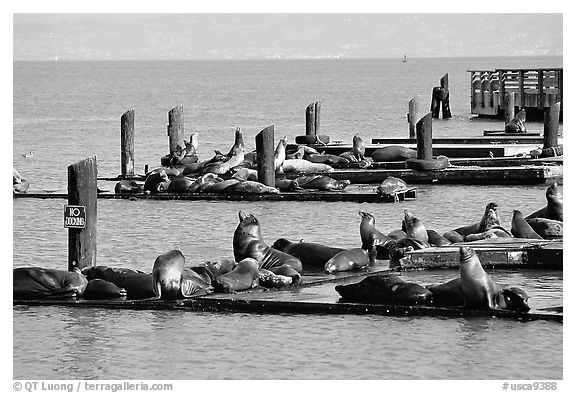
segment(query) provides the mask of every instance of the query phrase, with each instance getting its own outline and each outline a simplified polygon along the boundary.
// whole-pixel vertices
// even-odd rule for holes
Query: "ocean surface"
[[[233,144],[235,127],[242,127],[247,148],[255,148],[254,135],[274,123],[276,140],[285,134],[291,143],[295,136],[305,134],[305,107],[314,100],[322,100],[320,133],[350,144],[355,132],[368,142],[375,137],[407,137],[407,102],[417,94],[429,103],[432,89],[447,71],[450,79],[450,101],[453,119],[433,121],[433,136],[480,136],[485,129],[501,129],[502,121],[477,118],[470,114],[470,73],[471,69],[562,67],[561,57],[519,57],[511,58],[454,58],[357,60],[228,61],[14,62],[13,166],[32,183],[30,191],[67,190],[67,166],[95,154],[100,177],[114,177],[120,173],[120,116],[135,107],[135,172],[160,165],[160,157],[168,153],[167,112],[175,106],[184,105],[186,134],[199,132],[200,159],[211,158],[214,149],[225,151]],[[563,324],[543,321],[527,322],[481,318],[458,318],[310,315],[267,315],[89,309],[14,306],[13,311],[13,378],[18,379],[551,379],[563,379]],[[281,237],[354,248],[360,243],[358,209],[373,213],[382,233],[399,228],[405,208],[417,215],[428,228],[442,232],[479,221],[488,202],[498,202],[502,226],[509,227],[513,208],[528,214],[544,206],[546,185],[504,186],[418,185],[418,199],[396,204],[372,204],[305,202],[251,202],[98,200],[97,264],[150,270],[158,254],[177,248],[183,252],[188,263],[232,258],[232,236],[241,210],[258,216],[267,244]],[[67,230],[63,228],[62,213],[66,200],[29,199],[13,199],[13,266],[36,266],[67,269]],[[528,291],[533,309],[563,304],[563,272],[490,270],[496,282],[518,285]],[[449,281],[458,271],[404,273],[407,279],[424,284]],[[529,122],[528,130],[542,130],[542,122]],[[338,294],[327,287],[325,297],[337,301]],[[113,183],[101,183],[101,188],[113,188]],[[26,159],[23,154],[33,150],[34,156]]]

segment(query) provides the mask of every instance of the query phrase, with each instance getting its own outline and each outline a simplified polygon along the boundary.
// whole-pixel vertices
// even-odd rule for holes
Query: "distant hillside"
[[[15,14],[14,19],[14,59],[90,59],[239,59],[262,58],[335,58],[399,57],[405,53],[410,57],[533,55],[562,55],[562,14],[286,14],[69,14]]]

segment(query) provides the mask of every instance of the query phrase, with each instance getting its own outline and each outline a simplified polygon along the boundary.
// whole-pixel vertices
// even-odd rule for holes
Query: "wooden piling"
[[[274,125],[270,125],[257,134],[255,138],[257,154],[257,164],[258,180],[265,185],[275,187],[274,148]]]
[[[543,148],[558,147],[558,132],[561,103],[557,102],[545,110],[544,115],[544,139]]]
[[[171,156],[178,150],[177,146],[184,148],[186,147],[182,145],[184,138],[184,115],[183,106],[179,105],[169,111],[168,116],[168,122],[167,131],[169,138],[169,153]]]
[[[96,265],[96,237],[97,233],[96,229],[97,217],[97,165],[96,156],[92,156],[67,167],[68,169],[68,205],[85,206],[85,225],[84,229],[69,228],[68,241],[68,270],[71,271],[76,267],[80,269],[87,267]]]
[[[320,126],[320,119],[321,101],[315,101],[307,106],[306,111],[306,135],[309,135],[313,136],[317,134],[319,130]]]
[[[314,105],[315,107],[315,115],[314,119],[315,129],[315,133],[318,134],[320,130],[320,119],[321,105],[321,101],[316,101]]]
[[[513,92],[506,92],[504,98],[504,122],[505,126],[507,124],[514,118],[515,114],[515,93]]]
[[[441,78],[440,83],[440,87],[444,90],[445,94],[445,98],[442,99],[442,115],[443,119],[450,118],[452,117],[450,108],[449,103],[449,86],[448,73],[447,73]]]
[[[134,109],[133,107],[121,116],[121,177],[130,177],[134,176]]]
[[[432,114],[433,113],[429,112],[416,123],[417,138],[417,159],[431,160],[433,158],[432,151]]]
[[[421,96],[414,96],[409,102],[408,122],[409,124],[409,139],[416,139],[416,125],[417,121],[421,118],[420,114],[421,100]]]

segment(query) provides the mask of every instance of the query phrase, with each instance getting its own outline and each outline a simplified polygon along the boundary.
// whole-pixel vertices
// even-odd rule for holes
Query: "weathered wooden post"
[[[414,96],[409,102],[409,111],[407,116],[409,125],[409,139],[416,139],[416,122],[420,119],[420,115],[421,97],[419,96]]]
[[[274,149],[274,125],[270,125],[257,134],[255,138],[257,154],[257,164],[258,180],[265,185],[275,187]]]
[[[183,106],[179,105],[169,111],[168,115],[168,119],[169,123],[167,127],[167,131],[169,138],[169,155],[172,156],[178,149],[179,145],[181,149],[186,147],[182,145],[184,138],[184,115]]]
[[[544,115],[544,137],[543,148],[549,148],[558,146],[558,132],[560,111],[561,103],[557,102],[545,110]]]
[[[416,126],[417,136],[417,159],[430,160],[433,158],[432,151],[432,114],[433,113],[429,112],[417,122]]]
[[[513,92],[506,92],[504,98],[504,122],[505,126],[507,124],[514,118],[515,114],[515,93]]]
[[[443,98],[442,103],[442,116],[444,119],[449,118],[451,118],[451,112],[449,102],[449,86],[448,73],[447,73],[441,78],[440,83],[441,87],[445,92],[445,98]]]
[[[451,113],[449,105],[449,91],[448,74],[446,73],[440,80],[440,87],[433,87],[431,107],[430,111],[432,112],[434,118],[439,118],[440,107],[442,107],[442,116],[444,119],[451,118]]]
[[[134,109],[133,107],[121,116],[121,177],[130,177],[134,176]]]
[[[315,101],[307,106],[306,111],[306,135],[314,136],[319,132],[320,124],[320,119],[321,101]]]
[[[92,156],[68,167],[68,204],[65,208],[64,223],[66,228],[69,228],[68,241],[68,270],[71,271],[76,267],[80,269],[96,265],[96,247],[97,199],[97,165],[96,156]]]

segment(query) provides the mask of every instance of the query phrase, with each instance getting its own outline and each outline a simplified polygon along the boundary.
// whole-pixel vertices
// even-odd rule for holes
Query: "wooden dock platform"
[[[448,145],[452,144],[465,145],[483,145],[506,144],[543,144],[544,140],[543,135],[532,131],[531,133],[519,134],[496,135],[489,133],[488,136],[466,137],[451,137],[433,138],[431,143],[435,144]],[[416,144],[416,139],[404,138],[373,138],[371,142],[373,144],[392,145],[405,145]]]

